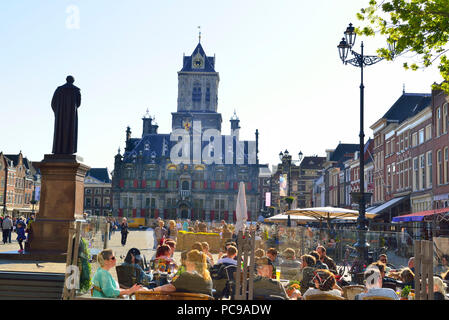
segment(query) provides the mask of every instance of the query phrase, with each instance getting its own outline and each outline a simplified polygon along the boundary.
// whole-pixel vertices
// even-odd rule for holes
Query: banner
[[[266,207],[270,207],[271,205],[271,192],[266,192],[265,195],[265,205]]]
[[[280,174],[279,182],[280,196],[282,197],[286,197],[288,194],[288,187],[287,174],[282,174],[281,176]]]
[[[38,185],[35,189],[35,199],[33,200],[37,201],[40,201],[40,193],[41,187],[39,186]]]

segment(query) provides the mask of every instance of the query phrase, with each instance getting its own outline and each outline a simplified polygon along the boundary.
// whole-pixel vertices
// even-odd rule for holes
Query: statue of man
[[[81,103],[81,98],[80,89],[73,85],[74,81],[74,77],[69,75],[66,79],[67,83],[58,87],[54,93],[51,104],[53,110],[55,115],[54,136],[52,154],[73,154],[77,152],[78,120],[77,110]]]

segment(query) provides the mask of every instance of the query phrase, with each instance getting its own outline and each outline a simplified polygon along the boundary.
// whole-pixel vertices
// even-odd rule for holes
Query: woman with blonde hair
[[[170,220],[169,223],[169,227],[167,231],[167,237],[175,241],[177,240],[177,236],[178,230],[176,223],[174,220]]]
[[[207,270],[206,256],[203,252],[194,249],[187,253],[187,258],[185,262],[185,266],[186,270],[175,280],[171,283],[155,288],[154,291],[161,292],[179,292],[200,293],[212,296],[212,282],[208,268]]]
[[[434,300],[447,300],[446,295],[447,286],[441,278],[439,277],[434,276],[433,280],[434,284]]]
[[[121,297],[124,295],[130,295],[135,292],[141,290],[146,290],[140,285],[134,284],[131,288],[127,289],[121,289],[116,281],[112,276],[110,272],[110,269],[114,268],[116,264],[116,257],[111,249],[105,249],[99,253],[97,257],[97,260],[100,266],[97,270],[92,279],[93,288],[92,289],[92,297],[107,298],[116,298]]]

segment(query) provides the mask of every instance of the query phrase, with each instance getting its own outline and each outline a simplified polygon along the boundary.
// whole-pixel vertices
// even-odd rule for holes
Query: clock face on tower
[[[192,67],[195,69],[203,69],[204,67],[204,60],[202,56],[199,53],[193,57],[192,62]]]

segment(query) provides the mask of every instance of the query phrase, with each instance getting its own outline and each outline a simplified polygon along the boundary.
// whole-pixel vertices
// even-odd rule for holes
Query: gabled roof
[[[351,156],[344,156],[347,154],[353,154],[357,151],[359,150],[359,144],[346,144],[340,143],[337,147],[332,154],[330,158],[330,161],[334,161],[338,162],[342,160],[346,160],[351,158]]]
[[[86,174],[86,176],[90,176],[102,182],[106,183],[110,183],[111,181],[107,168],[91,168]]]
[[[396,122],[401,123],[405,120],[417,114],[425,108],[431,104],[431,94],[415,93],[403,93],[402,95],[384,115],[382,118],[386,119],[391,122]]]
[[[183,63],[183,67],[181,71],[182,72],[216,72],[214,68],[215,66],[215,58],[206,56],[206,54],[201,45],[201,43],[198,43],[197,47],[196,47],[191,56],[184,56]],[[192,61],[193,57],[197,55],[198,53],[203,57],[204,61],[204,68],[202,69],[193,69],[192,66]]]
[[[303,169],[322,169],[323,165],[326,160],[326,157],[310,156],[308,157],[304,157],[304,158],[301,162],[300,167]]]

